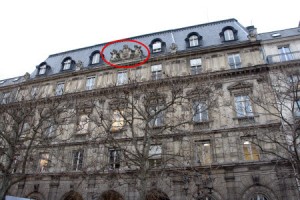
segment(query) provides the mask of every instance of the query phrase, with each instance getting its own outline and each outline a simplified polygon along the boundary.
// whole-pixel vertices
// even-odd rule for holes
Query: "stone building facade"
[[[271,71],[291,69],[297,70],[299,66],[300,33],[298,28],[259,34],[253,26],[245,28],[235,19],[214,22],[139,36],[131,39],[146,45],[125,41],[118,42],[106,47],[102,44],[50,55],[45,61],[38,65],[33,73],[23,76],[0,81],[1,105],[2,109],[8,109],[21,102],[48,102],[53,101],[70,102],[69,116],[66,123],[52,122],[42,131],[52,134],[47,144],[34,146],[33,161],[26,164],[26,178],[9,188],[9,195],[41,200],[100,199],[169,199],[180,200],[185,199],[228,200],[268,200],[299,199],[299,191],[292,167],[286,162],[273,155],[262,152],[255,142],[266,133],[276,133],[282,126],[282,121],[259,105],[255,100],[260,97],[267,99],[265,91],[270,85]],[[150,51],[150,59],[140,66],[133,68],[121,68],[111,67],[105,60],[113,64],[129,67],[144,60],[148,55],[147,46]],[[276,144],[259,144],[271,151],[278,151]],[[14,175],[16,179],[21,172],[15,169]],[[276,112],[273,108],[269,107],[269,111]]]

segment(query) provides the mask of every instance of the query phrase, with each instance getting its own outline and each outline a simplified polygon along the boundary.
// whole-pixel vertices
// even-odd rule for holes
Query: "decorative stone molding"
[[[134,45],[134,49],[129,48],[128,45],[123,45],[123,49],[118,51],[115,49],[110,53],[111,55],[110,61],[112,62],[116,62],[121,61],[132,59],[138,59],[142,57],[143,57],[143,51],[141,50],[141,46]]]

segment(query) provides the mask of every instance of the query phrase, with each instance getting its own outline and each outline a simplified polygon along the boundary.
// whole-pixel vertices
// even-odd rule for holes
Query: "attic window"
[[[15,82],[19,80],[19,77],[18,77],[14,79],[13,78],[13,82]]]
[[[274,33],[270,36],[275,37],[280,37],[282,35],[279,33]]]
[[[3,81],[0,81],[0,84],[2,84],[6,81],[5,80],[1,80]]]

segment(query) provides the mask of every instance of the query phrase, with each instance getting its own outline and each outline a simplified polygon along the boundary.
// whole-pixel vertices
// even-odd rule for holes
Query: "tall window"
[[[253,112],[252,107],[249,96],[247,95],[241,95],[239,96],[235,96],[235,105],[237,116],[238,117],[240,117],[253,116]]]
[[[207,121],[208,119],[208,110],[207,105],[205,101],[194,101],[193,104],[193,121],[196,122],[200,122]]]
[[[71,61],[72,63],[71,59],[68,59],[64,61],[63,64],[63,70],[67,70],[71,68]]]
[[[119,73],[118,71],[117,78],[117,85],[121,85],[129,83],[128,82],[128,80],[127,71],[120,71]]]
[[[300,117],[300,99],[299,99],[295,101],[294,104],[294,114],[296,117]]]
[[[10,94],[12,93],[8,92],[6,92],[2,94],[2,98],[1,102],[2,104],[6,104],[10,102]]]
[[[122,110],[115,110],[114,109],[113,114],[112,129],[110,130],[115,131],[122,129],[125,124],[125,120],[123,116],[124,115],[124,111]]]
[[[152,80],[157,80],[162,78],[162,66],[160,63],[159,65],[155,65],[151,66],[152,78]]]
[[[87,77],[86,80],[86,90],[90,90],[94,89],[95,81],[95,77],[93,76],[89,77]]]
[[[240,54],[230,54],[232,55],[228,55],[228,62],[229,66],[233,69],[241,68],[241,61]]]
[[[64,82],[59,82],[58,84],[57,82],[56,91],[56,96],[62,95],[64,91]]]
[[[157,166],[161,165],[162,157],[162,149],[161,145],[151,145],[149,151],[149,166],[152,167],[157,167]]]
[[[192,75],[199,74],[202,70],[202,65],[201,58],[196,58],[198,59],[192,59],[190,60],[191,72]]]
[[[47,169],[49,161],[49,153],[41,153],[39,157],[38,167],[38,171],[40,172],[44,172],[48,170]]]
[[[162,43],[159,41],[157,41],[153,43],[153,50],[154,54],[156,52],[161,52],[162,50]]]
[[[81,170],[83,165],[83,155],[84,151],[82,150],[76,150],[78,151],[73,151],[73,157],[72,170],[77,171]]]
[[[33,86],[31,90],[31,96],[33,97],[37,96],[38,92],[38,86]]]
[[[288,46],[282,46],[284,47],[279,47],[278,50],[280,55],[280,59],[282,62],[285,61],[293,60],[293,58],[290,50]]]
[[[94,53],[92,57],[92,63],[90,64],[96,64],[100,62],[100,53]]]
[[[248,161],[255,161],[259,160],[259,155],[256,145],[251,143],[250,141],[246,140],[244,140],[243,143],[244,159]]]
[[[79,134],[84,134],[88,133],[89,123],[89,118],[87,114],[81,114],[79,117],[77,126],[77,130]]]
[[[116,149],[109,149],[109,164],[111,169],[116,169],[120,168],[120,150]]]
[[[224,37],[225,41],[235,40],[234,39],[234,35],[232,30],[230,29],[228,29],[224,31]]]
[[[39,67],[39,75],[42,75],[46,73],[46,64],[45,64]]]
[[[152,119],[150,121],[150,127],[159,127],[163,125],[163,115],[162,106],[158,106],[150,108],[150,114]]]
[[[203,165],[210,164],[212,163],[211,146],[210,141],[197,141],[195,144],[195,162]]]
[[[49,122],[46,130],[46,135],[44,136],[51,138],[51,137],[55,136],[56,129],[54,123],[55,122]]]
[[[198,46],[199,45],[198,36],[194,35],[193,35],[189,37],[189,41],[190,47]]]

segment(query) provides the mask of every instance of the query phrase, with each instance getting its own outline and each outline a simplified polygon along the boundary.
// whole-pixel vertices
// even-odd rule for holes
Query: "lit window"
[[[195,162],[199,164],[206,165],[206,164],[210,164],[212,163],[211,146],[210,141],[200,141],[195,143]]]
[[[205,102],[201,101],[194,101],[193,104],[193,121],[196,122],[200,122],[207,121],[208,119],[208,111],[207,104]]]
[[[153,80],[157,80],[162,78],[162,66],[160,63],[159,65],[155,65],[151,66],[152,78]]]
[[[234,35],[232,30],[230,29],[228,29],[224,31],[224,37],[225,41],[235,40],[234,39]]]
[[[92,60],[92,64],[96,64],[100,62],[100,54],[99,53],[95,53],[94,55],[93,53]]]
[[[114,149],[109,149],[109,164],[111,169],[116,169],[120,168],[120,150]]]
[[[117,85],[121,85],[126,84],[128,83],[128,79],[127,72],[125,71],[120,71],[122,72],[118,72],[117,77]]]
[[[95,77],[93,76],[89,77],[87,77],[86,82],[86,90],[90,90],[94,89],[95,81]]]
[[[49,161],[49,153],[41,153],[39,159],[38,166],[38,170],[39,172],[43,172],[47,171],[47,169]]]
[[[57,84],[56,89],[56,96],[62,95],[64,91],[64,82],[61,82]]]
[[[242,95],[240,96],[236,96],[235,99],[235,105],[237,116],[238,117],[240,117],[253,116],[253,112],[249,96]]]
[[[71,68],[71,59],[68,59],[64,61],[63,64],[63,70],[67,70]]]
[[[39,67],[39,75],[41,75],[45,74],[46,70],[46,64],[45,64]]]
[[[83,165],[83,150],[79,150],[77,151],[73,151],[73,159],[72,170],[77,171],[81,170]]]
[[[122,110],[114,110],[113,113],[112,129],[112,131],[116,131],[122,129],[125,124],[125,120],[123,116],[124,115],[124,111]]]
[[[293,60],[292,54],[288,46],[286,46],[278,48],[279,54],[280,54],[280,58],[281,62],[292,60]]]
[[[162,157],[162,149],[161,145],[151,145],[149,151],[149,166],[152,167],[159,167],[157,166],[161,165]]]
[[[244,155],[244,159],[248,161],[259,160],[259,154],[257,149],[255,145],[256,144],[253,144],[249,141],[245,140],[247,141],[243,141],[243,147]]]
[[[151,118],[150,123],[150,127],[159,127],[163,125],[163,113],[162,108],[164,107],[160,106],[158,106],[150,108],[150,112]]]
[[[232,55],[228,55],[228,63],[232,69],[242,68],[241,67],[241,61],[240,54],[230,54]]]
[[[89,122],[89,118],[88,115],[84,114],[83,114],[79,116],[79,120],[78,122],[77,129],[79,134],[84,134],[88,133]]]
[[[160,41],[157,41],[153,43],[153,50],[154,54],[156,52],[161,52],[162,50],[162,45]]]
[[[198,40],[198,36],[194,35],[193,35],[189,37],[189,41],[190,47],[198,46],[199,44]]]
[[[2,104],[6,104],[10,102],[10,94],[12,93],[9,92],[4,93],[2,94],[2,98],[1,102]]]
[[[192,75],[198,74],[202,71],[202,67],[201,64],[202,66],[201,58],[196,58],[198,59],[192,59],[190,60],[191,72]]]

